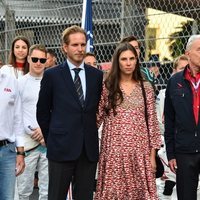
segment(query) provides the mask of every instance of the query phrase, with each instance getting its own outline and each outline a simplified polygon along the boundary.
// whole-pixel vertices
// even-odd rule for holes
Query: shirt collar
[[[73,70],[74,68],[78,68],[67,59],[67,63],[69,67],[70,70]],[[83,61],[79,67],[80,69],[84,70],[84,63]]]
[[[42,76],[36,77],[38,76],[32,76],[30,73],[30,72],[27,74],[31,80],[42,80]]]
[[[193,76],[191,71],[189,67],[187,67],[186,70],[185,74],[185,78],[190,81],[196,82],[196,81],[200,80],[200,72],[196,74],[195,78],[194,76]]]

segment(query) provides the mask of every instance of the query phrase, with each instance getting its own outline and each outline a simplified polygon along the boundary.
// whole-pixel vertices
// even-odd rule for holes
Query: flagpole
[[[92,22],[92,0],[83,0],[83,4],[82,19],[81,27],[85,30],[87,37],[86,52],[93,52],[93,39]]]
[[[86,14],[86,10],[87,0],[83,0],[83,5],[82,18],[81,28],[83,28],[84,30],[85,26]]]

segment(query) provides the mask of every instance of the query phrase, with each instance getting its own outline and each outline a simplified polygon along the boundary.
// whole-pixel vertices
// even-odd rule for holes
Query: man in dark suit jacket
[[[64,30],[62,37],[63,46],[63,51],[66,55],[67,59],[64,63],[45,71],[41,84],[41,89],[39,94],[39,98],[37,106],[37,118],[43,134],[47,147],[47,155],[49,162],[49,200],[65,200],[69,186],[73,175],[76,186],[75,197],[76,200],[93,200],[93,188],[94,184],[96,167],[98,160],[98,132],[96,124],[96,116],[102,88],[103,73],[99,70],[87,65],[83,63],[86,47],[86,34],[84,30],[77,26],[73,26]],[[75,86],[74,80],[76,77],[75,69],[80,69],[79,75],[81,83],[82,93],[84,97],[82,102]]]

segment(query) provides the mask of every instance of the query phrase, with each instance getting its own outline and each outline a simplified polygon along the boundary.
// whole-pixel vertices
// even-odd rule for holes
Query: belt
[[[12,143],[7,140],[1,140],[0,143],[0,147],[5,146],[10,143]]]
[[[39,144],[33,148],[32,148],[28,150],[24,152],[27,153],[34,150],[41,145]]]

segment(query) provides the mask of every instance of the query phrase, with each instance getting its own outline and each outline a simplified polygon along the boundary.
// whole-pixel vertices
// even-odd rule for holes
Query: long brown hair
[[[136,66],[134,71],[132,75],[132,79],[137,82],[139,82],[143,81],[143,79],[140,71],[139,62],[138,56],[136,51],[134,47],[130,44],[126,42],[118,45],[113,55],[112,64],[111,70],[110,71],[105,81],[105,85],[108,91],[108,105],[105,109],[107,114],[109,114],[109,113],[112,108],[114,115],[118,114],[116,112],[116,107],[122,103],[123,101],[123,96],[122,92],[120,88],[120,82],[121,78],[120,76],[121,72],[120,69],[119,58],[122,52],[129,50],[134,54],[137,59]]]
[[[27,46],[27,56],[26,56],[23,70],[24,74],[28,73],[29,71],[29,64],[27,60],[28,55],[28,51],[30,47],[30,45],[29,40],[25,37],[20,35],[20,36],[15,37],[13,41],[12,42],[11,48],[9,56],[9,62],[7,62],[15,68],[17,68],[16,61],[16,57],[14,53],[14,47],[15,43],[19,40],[21,40],[25,42]]]

